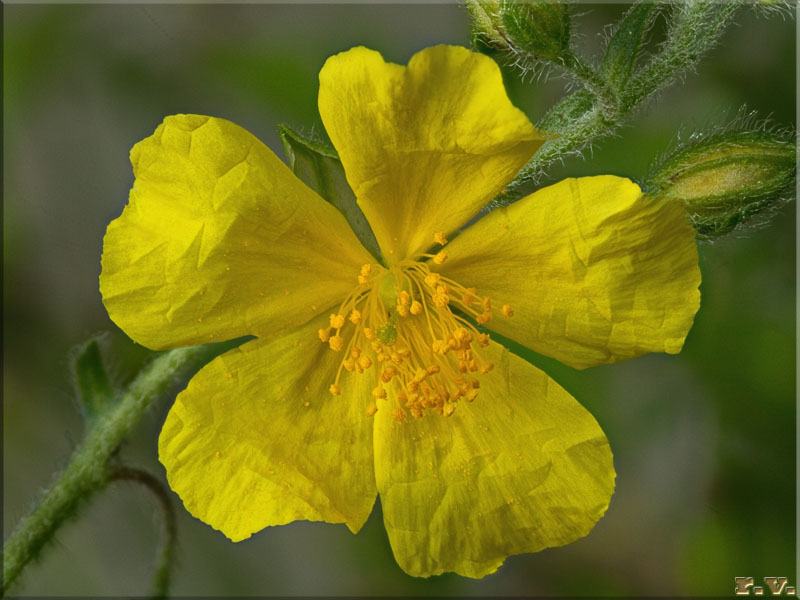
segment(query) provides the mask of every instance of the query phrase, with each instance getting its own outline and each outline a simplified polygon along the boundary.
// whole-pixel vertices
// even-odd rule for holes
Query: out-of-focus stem
[[[122,441],[140,421],[146,411],[172,383],[194,372],[220,351],[216,346],[198,346],[168,351],[156,357],[137,377],[121,397],[118,404],[103,415],[89,430],[82,444],[76,449],[67,466],[56,478],[54,483],[43,495],[32,510],[17,526],[4,544],[2,595],[15,582],[25,567],[39,552],[65,520],[74,514],[82,502],[106,485],[114,471],[109,460]]]

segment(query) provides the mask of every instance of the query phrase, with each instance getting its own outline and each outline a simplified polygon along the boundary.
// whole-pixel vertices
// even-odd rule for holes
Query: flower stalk
[[[127,467],[120,467],[111,474],[110,481],[127,481],[140,484],[147,488],[156,497],[163,516],[163,540],[158,556],[156,569],[153,580],[152,591],[152,598],[165,598],[168,594],[177,533],[175,512],[168,491],[161,481],[149,473],[139,469]]]
[[[3,595],[18,578],[27,564],[34,559],[62,524],[77,511],[85,500],[105,487],[115,476],[115,469],[110,459],[125,437],[131,432],[154,402],[175,382],[193,373],[221,350],[218,344],[172,350],[161,354],[142,370],[114,407],[99,417],[89,430],[82,444],[77,448],[66,467],[32,510],[18,525],[3,546]]]
[[[722,3],[711,0],[688,0],[673,6],[673,12],[666,39],[652,58],[637,69],[636,63],[650,24],[659,10],[637,3],[625,16],[615,29],[617,33],[610,38],[600,72],[595,74],[594,68],[577,58],[563,65],[582,82],[582,88],[569,95],[548,111],[536,125],[538,129],[555,134],[520,171],[504,192],[490,203],[486,210],[508,205],[531,192],[554,162],[570,155],[577,155],[595,140],[612,133],[652,96],[693,71],[704,55],[716,45],[738,9],[745,4],[739,1]]]

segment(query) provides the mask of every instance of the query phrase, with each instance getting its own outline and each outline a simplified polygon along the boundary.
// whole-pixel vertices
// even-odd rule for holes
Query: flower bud
[[[768,132],[743,132],[729,131],[698,139],[672,153],[644,186],[651,194],[683,202],[700,237],[713,237],[729,232],[755,214],[767,208],[779,205],[793,187],[796,173],[796,146],[788,137]]]
[[[511,51],[513,54],[526,53],[530,58],[547,61],[558,61],[568,53],[570,38],[570,20],[568,6],[564,3],[555,1],[543,2],[525,2],[517,0],[465,0],[473,21],[473,34],[477,40],[495,49]]]

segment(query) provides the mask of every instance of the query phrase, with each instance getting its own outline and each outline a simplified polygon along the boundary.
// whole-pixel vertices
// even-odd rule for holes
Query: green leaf
[[[380,248],[366,218],[357,203],[356,198],[348,184],[343,167],[335,149],[320,142],[306,138],[284,125],[277,127],[282,141],[289,166],[300,179],[341,212],[365,248],[380,262],[381,258]]]
[[[630,9],[623,18],[609,42],[601,66],[601,73],[616,90],[623,90],[633,70],[637,57],[653,18],[657,15],[658,5],[650,2],[639,2]]]
[[[100,343],[103,335],[97,335],[78,346],[73,350],[71,363],[74,383],[77,395],[87,421],[91,425],[115,403],[116,394],[107,371],[104,365]]]

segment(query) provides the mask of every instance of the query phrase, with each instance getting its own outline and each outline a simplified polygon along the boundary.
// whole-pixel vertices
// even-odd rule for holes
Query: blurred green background
[[[72,396],[68,358],[69,348],[99,330],[114,330],[108,339],[119,380],[129,378],[148,353],[134,346],[109,322],[96,287],[104,227],[122,211],[132,179],[127,151],[171,113],[192,112],[225,117],[249,129],[282,156],[275,126],[283,122],[308,132],[322,127],[316,109],[317,73],[327,56],[358,44],[378,49],[390,60],[404,64],[416,50],[438,43],[468,44],[467,11],[454,4],[172,5],[5,5],[4,15],[4,294],[3,517],[6,536],[82,437],[82,424]],[[700,248],[703,303],[682,355],[654,355],[622,364],[579,372],[539,357],[527,357],[543,366],[596,416],[611,440],[619,479],[610,510],[587,538],[569,546],[512,558],[497,573],[478,582],[450,575],[425,580],[409,578],[394,564],[378,507],[360,534],[353,536],[344,527],[303,522],[266,530],[237,545],[178,508],[180,541],[173,590],[174,595],[569,595],[664,596],[733,595],[734,576],[786,576],[796,585],[795,396],[795,203],[790,204],[766,227],[749,229]],[[653,102],[613,139],[603,141],[584,159],[569,159],[552,176],[603,173],[641,178],[679,132],[705,127],[745,104],[782,125],[795,124],[795,22],[789,18],[757,16],[746,9],[694,75]],[[95,498],[77,518],[66,525],[12,593],[23,595],[137,595],[147,593],[160,529],[153,498],[131,484],[116,483]],[[165,478],[156,456],[156,438],[170,402],[162,402],[121,450],[125,461]],[[535,120],[562,94],[564,80],[521,83],[511,71],[507,79],[513,100]],[[574,8],[581,47],[591,54],[600,47],[599,33],[626,9],[624,5],[580,5]]]

